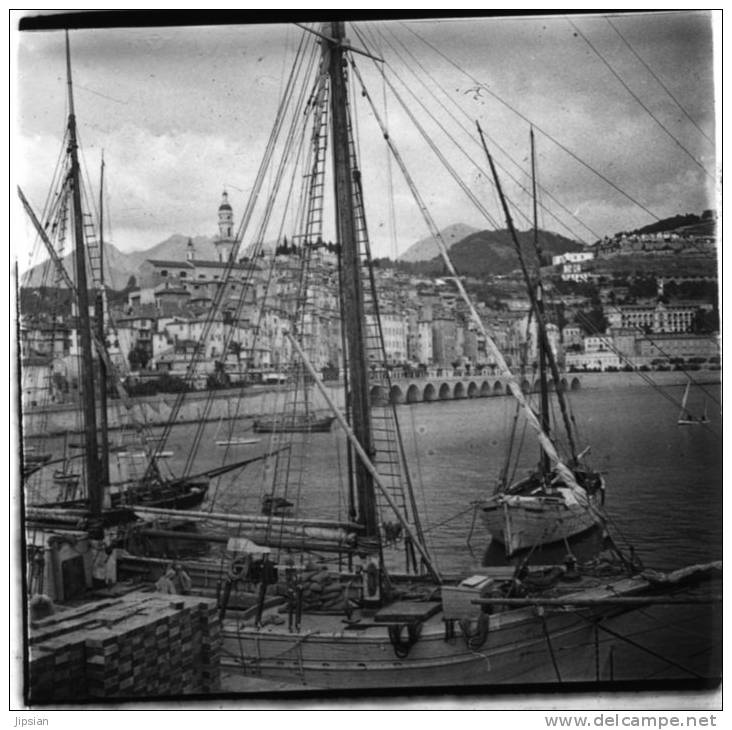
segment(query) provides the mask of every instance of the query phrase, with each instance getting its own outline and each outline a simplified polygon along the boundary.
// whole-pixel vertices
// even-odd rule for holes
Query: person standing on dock
[[[161,577],[156,581],[155,586],[156,591],[161,593],[174,594],[176,593],[176,588],[174,583],[175,573],[172,567],[169,567]]]
[[[174,576],[172,580],[174,588],[174,592],[181,595],[185,595],[189,594],[192,587],[192,580],[185,570],[183,565],[180,563],[175,563],[173,566]]]

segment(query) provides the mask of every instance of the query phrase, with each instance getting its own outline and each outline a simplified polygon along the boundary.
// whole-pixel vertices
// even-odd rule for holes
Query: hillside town
[[[200,259],[191,238],[174,258],[144,260],[135,283],[121,296],[108,298],[104,325],[109,354],[133,395],[190,387],[200,389],[285,380],[292,355],[285,333],[291,326],[300,300],[307,300],[305,327],[313,345],[310,358],[325,379],[337,378],[342,349],[340,315],[337,300],[338,257],[335,245],[319,241],[308,254],[309,280],[306,294],[298,291],[304,251],[286,240],[269,252],[231,259],[236,245],[234,214],[225,191],[217,211],[216,260]],[[612,276],[613,263],[625,256],[716,256],[714,235],[628,234],[601,241],[583,251],[556,255],[542,271],[547,297],[548,338],[560,366],[567,372],[720,368],[715,275]],[[393,378],[493,372],[497,365],[449,278],[418,275],[392,262],[373,269],[387,362]],[[80,352],[74,312],[54,312],[49,304],[21,312],[20,331],[24,401],[29,405],[73,399],[78,389],[75,362]],[[519,273],[495,278],[491,301],[475,301],[484,325],[513,368],[524,370],[537,368],[537,330]],[[198,363],[193,379],[182,385],[195,353]],[[367,328],[378,326],[374,304],[367,313]],[[480,283],[465,277],[466,287]]]

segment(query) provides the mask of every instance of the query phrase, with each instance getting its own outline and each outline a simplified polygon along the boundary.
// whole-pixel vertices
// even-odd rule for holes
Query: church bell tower
[[[233,212],[231,206],[228,201],[228,193],[224,190],[221,203],[218,210],[218,226],[219,230],[218,235],[215,241],[215,245],[218,255],[218,261],[223,262],[228,261],[232,254],[234,245],[233,220]]]

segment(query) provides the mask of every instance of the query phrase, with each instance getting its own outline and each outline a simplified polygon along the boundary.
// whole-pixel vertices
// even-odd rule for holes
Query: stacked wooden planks
[[[29,642],[28,700],[33,703],[82,701],[97,698],[170,697],[214,692],[219,689],[221,640],[218,613],[215,602],[197,597],[135,592],[122,597],[83,605],[31,623]]]

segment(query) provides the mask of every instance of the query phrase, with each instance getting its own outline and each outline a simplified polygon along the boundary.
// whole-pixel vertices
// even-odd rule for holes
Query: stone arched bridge
[[[478,377],[406,378],[392,381],[391,388],[383,383],[373,384],[370,389],[371,402],[390,402],[396,404],[427,402],[446,400],[499,396],[507,394],[509,391],[506,379],[495,376],[478,376]],[[580,386],[580,378],[574,375],[567,375],[560,378],[559,385],[560,390],[578,390]],[[539,379],[521,377],[520,382],[524,393],[539,392]],[[557,390],[557,383],[550,378],[549,390]]]

